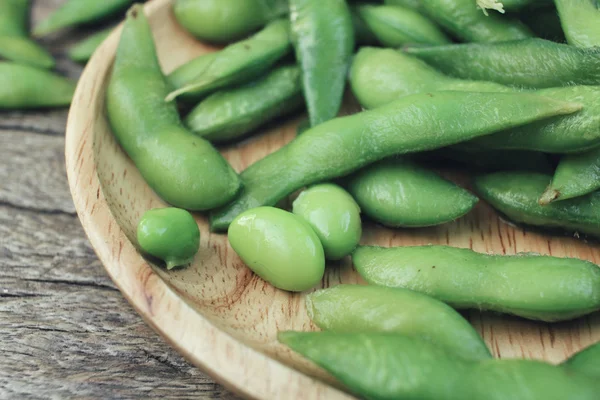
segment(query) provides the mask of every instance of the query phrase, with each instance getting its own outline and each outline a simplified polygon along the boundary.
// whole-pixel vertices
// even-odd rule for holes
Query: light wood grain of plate
[[[276,342],[276,333],[281,330],[315,330],[306,313],[303,294],[291,294],[274,288],[253,274],[231,249],[224,234],[210,234],[206,216],[196,215],[201,232],[201,250],[190,268],[168,272],[145,260],[134,247],[135,229],[140,216],[148,209],[166,206],[147,185],[131,161],[115,141],[105,116],[104,95],[118,39],[118,30],[97,51],[83,73],[70,112],[67,129],[66,152],[67,171],[72,195],[84,229],[107,271],[129,301],[150,325],[192,362],[234,391],[249,398],[268,399],[343,399],[352,397],[326,383],[330,380],[324,373]],[[361,243],[389,246],[437,243],[470,248],[476,251],[503,254],[529,252],[582,258],[598,263],[600,259],[598,248],[575,239],[528,231],[505,224],[486,204],[480,204],[469,215],[453,223],[426,229],[388,229],[366,222]],[[600,340],[600,317],[598,313],[570,322],[555,324],[544,324],[511,317],[473,311],[465,314],[497,357],[509,358],[520,357],[560,362],[574,352]],[[171,13],[172,0],[153,0],[146,5],[146,12],[151,23],[162,67],[167,73],[190,58],[216,49],[197,41],[178,26]],[[295,118],[265,130],[239,145],[223,148],[223,153],[238,172],[293,139],[299,119]],[[330,264],[320,287],[327,287],[342,283],[361,283],[349,259]],[[348,105],[345,112],[353,112],[356,106]]]

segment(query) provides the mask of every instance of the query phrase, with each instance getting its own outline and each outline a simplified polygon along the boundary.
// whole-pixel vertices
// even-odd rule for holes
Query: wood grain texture
[[[250,272],[229,246],[224,235],[210,234],[205,215],[195,215],[202,234],[200,251],[190,268],[166,272],[161,266],[150,264],[136,251],[134,237],[137,221],[147,209],[166,206],[144,182],[136,168],[116,143],[106,120],[104,108],[104,90],[118,37],[115,33],[103,46],[91,61],[76,95],[67,131],[66,153],[69,181],[76,207],[87,234],[110,275],[138,312],[174,346],[190,360],[230,387],[248,397],[270,399],[336,399],[349,397],[328,385],[305,374],[327,379],[323,373],[275,342],[277,331],[289,329],[305,330],[314,329],[306,314],[303,294],[291,294],[275,289]],[[366,223],[362,240],[364,244],[409,245],[436,243],[471,248],[477,251],[507,254],[529,251],[560,256],[574,256],[600,263],[599,248],[571,238],[544,235],[506,225],[486,204],[480,204],[470,215],[453,223],[428,229],[393,230]],[[466,314],[497,357],[524,357],[559,362],[574,352],[600,339],[600,315],[596,314],[571,322],[551,325],[474,311]],[[168,72],[189,58],[212,49],[195,41],[177,26],[169,11],[170,0],[153,0],[147,7],[162,66]],[[264,130],[261,134],[235,146],[221,148],[223,153],[238,172],[293,139],[298,119],[292,119]],[[358,283],[360,280],[347,259],[330,265],[320,287],[326,287],[341,283]]]
[[[130,399],[139,398],[214,399],[232,400],[238,398],[186,361],[145,323],[123,297],[106,273],[88,241],[78,220],[68,186],[64,164],[64,134],[68,110],[17,112],[0,112],[0,355],[0,399],[94,399],[101,398]],[[59,61],[59,71],[74,78],[78,77],[82,68],[66,59],[64,50],[87,32],[81,30],[61,33],[45,41]],[[33,16],[38,20],[65,0],[39,0],[34,3]]]

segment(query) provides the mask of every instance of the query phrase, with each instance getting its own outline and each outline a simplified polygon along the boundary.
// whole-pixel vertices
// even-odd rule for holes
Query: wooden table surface
[[[190,398],[232,399],[236,398],[202,372],[187,362],[150,329],[129,305],[105,273],[86,237],[75,212],[68,188],[64,164],[64,137],[67,109],[49,111],[13,112],[0,111],[0,399],[51,398],[155,398],[186,399]],[[77,40],[85,36],[85,30],[74,30],[50,37],[44,42],[58,60],[57,71],[76,79],[83,69],[66,58],[66,49]],[[35,0],[32,18],[35,23],[65,0]]]

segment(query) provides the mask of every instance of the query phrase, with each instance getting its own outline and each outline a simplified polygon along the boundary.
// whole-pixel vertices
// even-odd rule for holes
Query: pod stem
[[[538,200],[539,205],[547,205],[556,200],[560,197],[560,193],[558,190],[548,187],[544,192]]]

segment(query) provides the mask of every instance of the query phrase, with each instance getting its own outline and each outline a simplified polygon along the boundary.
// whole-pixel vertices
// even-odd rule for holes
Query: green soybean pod
[[[555,4],[558,12],[563,30],[569,44],[580,47],[600,46],[600,5],[597,0],[555,0]]]
[[[381,44],[387,47],[397,47],[409,43],[440,44],[450,43],[450,41],[444,33],[431,21],[417,12],[411,9],[398,6],[364,4],[356,7],[356,11],[369,30],[370,30]]]
[[[395,158],[381,161],[368,166],[345,179],[345,185],[365,214],[374,220],[386,226],[393,227],[421,227],[437,225],[453,221],[467,214],[478,202],[478,198],[466,190],[442,178],[432,171],[426,169],[406,159]]]
[[[194,133],[216,143],[227,142],[242,137],[270,120],[287,114],[301,108],[304,100],[302,95],[300,71],[297,66],[282,66],[255,81],[243,86],[224,90],[212,94],[195,107],[185,118],[185,124]]]
[[[270,21],[283,16],[288,12],[287,0],[177,0],[173,6],[174,15],[177,20],[186,30],[199,39],[215,43],[228,43],[240,39],[265,25]]]
[[[600,384],[584,374],[571,373],[562,368],[538,361],[528,360],[493,360],[475,361],[465,360],[427,341],[417,338],[387,333],[284,332],[278,335],[279,341],[325,369],[356,394],[364,398],[382,400],[412,399],[427,400],[507,400],[562,400],[567,399],[596,400]]]
[[[492,82],[464,80],[447,76],[439,72],[418,59],[391,49],[362,48],[355,57],[350,71],[350,83],[355,96],[363,107],[371,108],[386,104],[402,96],[431,91],[453,90],[462,91],[497,92],[516,92],[517,89]],[[464,146],[474,149],[530,150],[551,153],[574,153],[588,150],[600,145],[600,86],[570,86],[565,87],[541,89],[531,93],[561,101],[582,103],[584,107],[581,111],[565,117],[556,117],[513,128],[474,140]]]
[[[308,223],[320,239],[327,259],[338,260],[351,253],[357,246],[361,238],[362,230],[359,207],[351,196],[344,189],[334,184],[326,183],[312,186],[301,193],[293,202],[293,213]]]
[[[587,195],[542,206],[538,202],[539,195],[544,191],[551,180],[551,176],[543,174],[527,172],[498,172],[477,177],[474,182],[474,189],[479,196],[513,221],[529,225],[557,229],[600,237],[600,192],[594,192]]]
[[[78,26],[84,24],[99,22],[105,19],[115,15],[125,10],[129,5],[133,3],[133,0],[67,0],[64,4],[36,26],[33,28],[33,35],[38,37],[45,36],[49,34],[65,28]]]
[[[424,14],[432,19],[444,28],[463,41],[476,42],[491,42],[522,39],[534,36],[526,26],[516,19],[506,16],[491,14],[487,16],[478,8],[473,0],[422,0],[422,6]]]
[[[199,248],[200,238],[200,234],[198,226],[192,215],[185,210],[177,208],[161,208],[146,211],[139,222],[137,230],[137,240],[139,245],[144,252],[165,261],[168,270],[178,266],[182,266],[191,263]]]
[[[167,79],[173,88],[180,88],[193,81],[197,77],[201,75],[207,68],[219,55],[219,51],[206,53],[199,56],[183,64],[167,75]]]
[[[488,359],[492,357],[481,337],[461,315],[445,303],[415,291],[378,286],[348,285],[340,285],[309,294],[306,298],[307,311],[312,321],[321,329],[338,333],[354,333],[387,332],[416,337],[427,340],[462,358],[477,360]]]
[[[291,44],[289,34],[289,22],[283,18],[272,22],[259,32],[245,40],[231,44],[217,53],[204,69],[190,81],[168,94],[165,101],[171,101],[180,96],[190,100],[198,99],[218,89],[246,82],[259,76],[270,69],[272,65],[291,52]],[[203,65],[206,57],[202,56],[203,60],[193,62],[196,67]],[[171,83],[176,83],[176,80],[171,79]]]
[[[283,198],[304,186],[346,175],[368,164],[393,155],[428,150],[443,147],[510,127],[559,114],[574,112],[580,108],[580,104],[559,102],[532,94],[511,93],[436,92],[404,97],[385,106],[349,116],[334,119],[304,132],[287,145],[248,167],[241,176],[245,186],[239,196],[230,204],[211,213],[211,230],[224,230],[237,215],[244,211],[259,206],[274,205]],[[444,121],[443,128],[438,121]]]
[[[565,155],[560,161],[550,184],[541,196],[539,200],[540,204],[545,205],[555,201],[564,200],[585,195],[600,189],[600,147],[580,154]]]
[[[416,10],[422,10],[422,5],[421,0],[384,0],[384,4],[389,5],[407,7],[405,8],[410,8]]]
[[[2,0],[0,3],[0,58],[1,58],[42,68],[52,68],[55,64],[53,57],[42,47],[29,38],[28,25],[30,0]]]
[[[45,70],[32,67],[27,65],[10,62],[0,62],[0,109],[16,109],[66,106],[70,104],[76,86],[76,82]]]
[[[232,223],[228,231],[228,237],[230,245],[251,270],[263,279],[280,289],[290,291],[303,291],[311,288],[321,281],[324,273],[325,263],[324,251],[319,238],[308,224],[296,215],[283,210],[271,207],[258,207],[240,214]]]
[[[560,365],[570,371],[574,371],[580,373],[593,377],[597,379],[600,378],[600,343],[595,343],[573,355]]]
[[[101,44],[110,34],[114,28],[110,27],[93,34],[85,39],[81,41],[69,50],[68,55],[70,59],[76,62],[83,63],[87,62],[91,57],[95,51]]]
[[[315,126],[335,117],[340,110],[347,74],[355,44],[351,12],[345,0],[290,0],[290,15],[292,39],[297,59],[302,70],[304,95],[308,111],[311,126]]]
[[[577,259],[525,254],[510,256],[477,253],[469,249],[430,245],[426,246],[396,247],[388,248],[365,246],[358,247],[352,257],[356,270],[369,283],[378,285],[416,290],[445,302],[459,309],[471,309],[488,310],[515,315],[530,319],[552,322],[572,319],[600,309],[600,267],[590,262]]]
[[[421,46],[405,47],[404,51],[421,59],[446,74],[465,79],[491,81],[519,87],[544,88],[575,85],[600,85],[600,48],[580,48],[536,38],[513,41],[483,44],[479,43],[457,44],[441,46]]]
[[[205,210],[222,205],[233,199],[240,187],[239,177],[219,152],[214,149],[209,142],[188,131],[182,124],[175,104],[165,102],[164,98],[170,88],[159,65],[150,27],[145,16],[141,5],[135,5],[129,10],[122,32],[106,96],[107,115],[115,137],[133,161],[150,187],[167,202],[177,207],[192,210]]]

